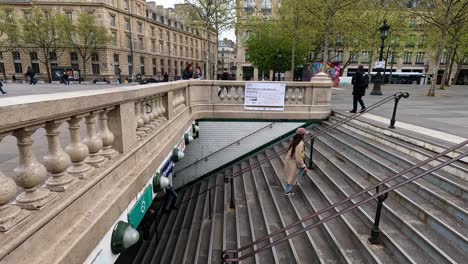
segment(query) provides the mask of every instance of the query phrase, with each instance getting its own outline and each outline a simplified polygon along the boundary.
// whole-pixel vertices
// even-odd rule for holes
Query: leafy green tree
[[[18,38],[17,40],[18,34],[17,30],[18,26],[17,23],[14,19],[13,8],[8,6],[0,7],[0,52],[7,52],[13,50],[17,48]],[[5,72],[4,69],[0,69],[2,72],[4,79],[8,79]]]
[[[285,25],[280,21],[265,21],[263,22],[258,19],[249,21],[249,28],[250,36],[244,40],[246,49],[246,54],[250,62],[262,72],[277,71],[288,71],[292,69],[293,65],[293,61],[303,61],[310,49],[310,45],[303,41],[294,40],[290,35],[283,32],[288,29],[281,26]],[[278,61],[278,53],[280,50],[282,54],[282,58]]]
[[[78,18],[76,24],[68,23],[68,27],[66,29],[66,40],[67,46],[72,48],[81,58],[83,65],[83,76],[86,80],[87,71],[86,70],[87,62],[92,58],[93,54],[98,53],[98,51],[105,48],[111,42],[111,37],[105,27],[97,23],[94,16],[86,12],[82,12]]]
[[[30,15],[19,21],[20,32],[19,35],[19,41],[22,48],[26,50],[30,49],[37,50],[43,55],[38,57],[39,61],[45,66],[47,72],[48,82],[52,81],[51,75],[50,62],[54,53],[59,58],[63,53],[65,44],[65,26],[68,22],[67,18],[65,15],[57,13],[51,10],[44,10],[38,7],[33,7],[30,11]]]

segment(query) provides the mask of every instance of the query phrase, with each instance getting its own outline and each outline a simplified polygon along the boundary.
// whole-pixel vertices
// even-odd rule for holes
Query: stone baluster
[[[67,169],[72,165],[71,160],[69,156],[62,148],[60,142],[60,133],[59,129],[62,124],[65,120],[47,121],[45,127],[48,146],[48,153],[43,157],[43,162],[48,171],[50,176],[46,182],[45,187],[50,190],[58,192],[62,192],[65,191],[74,185],[78,180],[67,173]]]
[[[226,97],[229,102],[230,102],[233,97],[232,93],[233,87],[226,87],[227,91],[227,95]]]
[[[285,98],[285,103],[288,104],[289,104],[290,100],[290,88],[288,88],[286,89]]]
[[[303,100],[304,98],[303,94],[304,92],[304,88],[297,88],[298,92],[298,103],[300,104],[304,104]]]
[[[226,87],[223,86],[219,89],[221,89],[219,93],[218,94],[221,101],[224,101],[226,97]]]
[[[137,138],[139,139],[143,138],[146,134],[141,128],[143,127],[144,123],[140,113],[141,113],[141,109],[139,103],[139,101],[135,101],[135,110],[136,120],[137,130],[136,135],[137,133]]]
[[[70,135],[70,143],[65,149],[65,150],[71,158],[72,166],[67,169],[68,173],[75,177],[77,177],[81,179],[85,179],[93,175],[95,169],[88,164],[84,162],[89,154],[88,146],[81,141],[80,130],[80,123],[83,116],[74,116],[68,121],[68,127]]]
[[[15,197],[17,192],[17,187],[14,181],[10,178],[6,176],[0,171],[0,232],[5,232],[13,228],[17,224],[24,219],[30,214],[29,212],[11,204]],[[0,143],[4,136],[0,135]]]
[[[152,107],[154,114],[154,118],[153,123],[157,124],[161,122],[160,117],[161,114],[158,99],[159,101],[159,97],[157,96],[153,96],[151,100]]]
[[[56,197],[56,194],[51,192],[47,189],[41,187],[47,178],[47,170],[44,165],[38,162],[32,150],[33,141],[31,137],[40,126],[35,127],[29,127],[16,130],[13,134],[17,139],[17,144],[19,151],[19,166],[14,169],[15,178],[14,179],[17,185],[23,188],[24,192],[17,196],[15,202],[19,207],[32,210],[40,208],[44,206]]]
[[[143,121],[143,126],[139,128],[146,134],[149,134],[151,130],[148,126],[147,128],[147,126],[149,122],[149,118],[146,112],[146,100],[143,99],[139,101],[139,102],[141,117]]]
[[[185,105],[186,101],[185,94],[185,89],[181,89],[183,90],[180,90],[180,102],[181,108],[185,108],[186,104]]]
[[[234,95],[233,97],[236,102],[238,102],[239,98],[239,91],[240,87],[235,87],[233,88],[234,90]]]
[[[89,151],[89,155],[85,162],[95,168],[99,168],[104,164],[106,160],[103,156],[99,155],[99,151],[103,148],[103,142],[101,138],[96,131],[96,122],[95,118],[96,116],[95,112],[91,112],[90,114],[86,116],[86,121],[85,121],[87,128],[87,137],[83,141],[88,147]]]
[[[291,88],[291,104],[296,104],[297,97],[296,93],[296,90],[293,88]]]
[[[108,112],[115,108],[113,107],[111,108],[107,108],[100,112],[99,113],[99,132],[98,134],[101,138],[103,143],[103,147],[100,151],[99,154],[104,157],[110,160],[118,154],[117,151],[112,148],[114,141],[114,135],[110,130],[108,124]]]
[[[244,87],[239,87],[239,93],[241,101],[244,102],[245,98]]]
[[[162,96],[159,97],[160,114],[160,118],[162,121],[166,121],[167,120],[166,115],[166,109],[164,105],[164,97]]]

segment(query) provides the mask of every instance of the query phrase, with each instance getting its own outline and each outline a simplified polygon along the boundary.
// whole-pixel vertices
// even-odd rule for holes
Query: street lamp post
[[[279,50],[277,54],[277,81],[281,81],[280,76],[281,76],[281,72],[280,70],[282,66],[282,59],[283,55],[281,50]]]
[[[379,57],[379,61],[382,61],[383,59],[384,42],[387,37],[390,27],[387,23],[386,19],[385,21],[384,19],[384,24],[379,28],[380,32],[381,44]],[[376,77],[374,81],[373,91],[369,94],[374,95],[382,95],[381,86],[382,79],[381,77],[381,73],[382,69],[380,65],[379,64],[379,68],[376,69],[377,72]]]
[[[131,17],[132,19],[131,11],[129,6],[128,6],[125,8],[128,12],[129,30],[130,38],[130,51],[131,63],[132,67],[130,69],[129,73],[131,82],[133,82],[134,78],[134,58],[133,39],[132,26],[132,22]]]

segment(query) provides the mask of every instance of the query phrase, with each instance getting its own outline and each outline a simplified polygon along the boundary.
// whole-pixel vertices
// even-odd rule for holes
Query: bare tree
[[[431,85],[428,91],[428,96],[435,96],[437,77],[441,58],[447,46],[447,42],[449,38],[449,32],[454,30],[454,27],[468,23],[468,1],[464,0],[421,0],[416,2],[415,3],[410,10],[410,13],[422,19],[427,25],[428,32],[435,34],[434,38],[437,39],[435,57],[435,64],[432,70],[432,80]]]
[[[191,11],[194,11],[195,17],[190,17],[196,21],[201,21],[206,34],[207,44],[207,53],[205,58],[207,66],[205,70],[207,79],[210,79],[212,75],[210,65],[211,57],[211,38],[210,31],[214,30],[216,37],[216,50],[218,46],[219,36],[223,31],[232,28],[235,21],[236,10],[235,1],[229,0],[184,0],[191,7]],[[216,70],[217,59],[215,56],[214,62]]]
[[[14,50],[17,48],[18,39],[17,38],[18,34],[17,29],[17,24],[14,18],[13,12],[13,8],[9,7],[1,7],[0,10],[0,52],[6,52]],[[6,73],[4,68],[1,69],[4,79],[7,79]]]

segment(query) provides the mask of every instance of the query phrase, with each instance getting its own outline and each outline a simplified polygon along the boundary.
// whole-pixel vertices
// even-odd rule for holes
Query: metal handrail
[[[179,172],[184,170],[190,167],[199,162],[204,160],[209,157],[231,146],[246,138],[251,136],[268,127],[272,127],[275,122],[273,122],[243,137],[227,145],[220,149],[219,149],[212,153],[190,164],[186,166],[179,170],[175,171],[175,173],[179,173]]]
[[[384,184],[396,179],[409,172],[443,156],[468,144],[468,140],[449,148],[442,152],[416,164],[398,173],[391,177],[370,186],[369,187],[354,194],[323,209],[281,229],[277,230],[271,234],[248,244],[237,249],[223,251],[222,256],[224,262],[235,262],[239,261],[263,251],[291,238],[303,233],[313,228],[337,217],[370,201],[376,198],[386,194],[391,191],[416,180],[443,167],[468,156],[468,151],[461,154],[436,166],[417,175],[410,177],[405,180],[394,185],[389,188],[385,188]],[[337,212],[313,224],[307,226],[299,230],[260,248],[259,248],[239,257],[230,257],[229,254],[234,252],[234,256],[241,252],[275,236],[289,229],[305,222],[345,203],[380,186],[384,187],[382,191],[378,191],[373,195],[360,201],[355,204]]]
[[[353,115],[347,117],[322,130],[321,130],[316,133],[312,135],[307,136],[304,141],[312,140],[326,132],[327,132],[335,128],[344,124],[357,118],[363,114],[368,112],[388,102],[397,98],[408,98],[410,93],[404,92],[398,92],[385,98],[375,103],[367,108],[365,112],[360,112]],[[268,157],[235,173],[225,176],[224,182],[228,184],[231,179],[231,185],[233,179],[246,172],[250,170],[258,167],[274,158],[278,157],[283,154],[287,152],[287,149],[278,152],[274,155]],[[219,184],[215,184],[215,185],[208,189],[191,197],[186,200],[178,204],[180,205],[187,202],[193,199],[206,192],[219,186]]]
[[[304,142],[309,140],[313,140],[319,136],[346,123],[353,120],[357,118],[363,114],[368,112],[388,102],[397,98],[408,98],[410,93],[404,92],[399,92],[387,97],[367,108],[365,112],[360,112],[349,116],[339,121],[328,127],[308,136],[304,138]],[[230,175],[225,176],[225,183],[227,183],[229,179],[235,178],[244,173],[254,168],[256,168],[272,159],[280,156],[288,151],[288,149],[283,149],[285,150],[280,151],[275,154],[264,159],[237,172]]]

